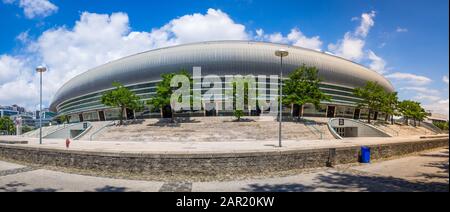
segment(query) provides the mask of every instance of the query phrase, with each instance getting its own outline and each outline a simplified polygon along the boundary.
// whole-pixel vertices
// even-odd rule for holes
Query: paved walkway
[[[144,142],[100,141],[71,141],[70,150],[105,152],[138,153],[148,153],[163,154],[167,153],[178,154],[209,153],[231,153],[254,152],[261,152],[276,151],[309,149],[347,147],[405,142],[411,142],[421,140],[420,136],[410,136],[406,137],[396,137],[384,138],[376,137],[366,138],[362,137],[354,138],[348,138],[341,140],[331,139],[333,140],[283,140],[283,148],[278,147],[278,140],[271,140],[258,142],[241,140],[226,142],[194,142],[190,141],[170,142],[165,142],[161,141],[155,142]],[[13,136],[0,136],[0,141],[21,141],[26,140],[30,143],[25,145],[21,144],[15,146],[23,146],[39,148],[47,148],[65,150],[65,139],[43,139],[43,144],[39,145],[39,140],[35,138],[24,138]],[[448,137],[449,135],[442,135]]]
[[[50,192],[57,191],[95,191],[106,192],[141,191],[191,191],[195,192],[200,191],[283,191],[364,191],[368,192],[381,191],[449,191],[449,152],[446,148],[408,157],[365,165],[351,166],[340,166],[336,168],[330,168],[316,169],[290,176],[239,181],[213,182],[159,182],[116,179],[69,174],[32,167],[27,167],[16,164],[0,161],[0,192],[33,191],[37,192],[42,191]]]

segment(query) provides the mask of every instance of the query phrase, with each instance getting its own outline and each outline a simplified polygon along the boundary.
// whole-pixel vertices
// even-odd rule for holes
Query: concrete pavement
[[[315,169],[287,176],[232,181],[216,182],[166,182],[113,179],[102,177],[85,176],[42,169],[38,167],[25,167],[17,164],[0,161],[0,192],[31,191],[101,191],[105,192],[150,191],[245,191],[253,192],[258,191],[369,191],[449,191],[449,173],[448,169],[449,159],[449,152],[446,148],[412,156],[386,161],[377,162],[372,164],[351,166],[347,165],[330,168]]]

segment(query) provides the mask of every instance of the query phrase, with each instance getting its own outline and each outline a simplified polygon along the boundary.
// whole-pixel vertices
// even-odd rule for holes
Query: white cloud
[[[356,37],[352,36],[351,33],[346,33],[343,39],[337,42],[339,43],[335,44],[329,44],[328,47],[329,51],[339,56],[350,60],[359,61],[363,58],[364,54],[364,53],[363,49],[365,45],[365,41]]]
[[[430,78],[423,76],[413,74],[409,73],[404,73],[396,72],[385,76],[388,78],[392,79],[393,80],[397,80],[406,83],[414,84],[419,85],[423,85],[431,83],[432,81]]]
[[[292,45],[305,48],[321,51],[322,46],[323,42],[321,41],[319,36],[308,37],[303,34],[298,28],[294,28],[292,29],[291,29],[290,33],[285,36],[281,33],[280,32],[276,32],[271,34],[265,34],[263,30],[261,29],[256,30],[256,35],[254,39],[257,40],[264,41],[268,41],[274,43],[279,43]]]
[[[431,95],[438,96],[440,94],[439,90],[427,88],[428,87],[411,86],[404,87],[400,88],[400,90],[404,90],[416,93],[417,95],[417,93],[422,95],[426,94],[427,95]]]
[[[114,13],[110,15],[83,12],[73,28],[68,28],[64,26],[52,28],[44,32],[35,39],[31,39],[27,32],[15,37],[27,46],[17,56],[1,55],[0,62],[0,104],[20,104],[32,108],[36,105],[35,99],[36,83],[38,86],[37,76],[34,72],[34,67],[43,63],[47,64],[49,70],[44,73],[43,84],[44,102],[48,104],[55,92],[67,81],[77,75],[89,69],[113,60],[136,53],[156,48],[191,42],[217,40],[246,40],[250,37],[245,31],[245,26],[236,23],[225,13],[219,10],[209,9],[206,14],[198,14],[186,15],[170,21],[162,27],[153,29],[149,32],[141,31],[131,31],[127,13]],[[11,90],[30,91],[11,96]],[[29,74],[21,74],[25,71]]]
[[[369,13],[362,13],[360,20],[360,25],[356,28],[354,32],[349,32],[345,33],[344,38],[338,41],[337,43],[328,45],[328,50],[333,53],[344,58],[358,62],[364,58],[365,54],[364,52],[365,40],[370,30],[375,24],[374,17],[375,19],[376,14],[373,10]]]
[[[3,0],[3,3],[8,4],[12,4],[18,1],[18,6],[24,10],[24,14],[26,18],[32,19],[38,17],[46,17],[51,15],[57,12],[59,8],[48,0]]]
[[[320,51],[321,50],[322,42],[319,36],[315,36],[310,38],[306,37],[299,29],[295,28],[296,29],[292,29],[290,33],[288,34],[287,38],[291,43],[292,41],[292,45],[302,47],[316,50]]]
[[[406,28],[397,27],[396,32],[400,32],[398,33],[404,32],[408,32],[408,29]]]
[[[9,81],[12,79],[17,79],[21,74],[25,66],[24,62],[21,59],[17,58],[7,55],[0,55],[0,85]]]
[[[386,64],[385,60],[375,54],[373,51],[369,50],[368,53],[368,59],[371,60],[371,63],[369,64],[369,68],[376,71],[381,74],[383,74],[387,72],[386,68]]]
[[[414,97],[415,100],[424,101],[438,101],[442,98],[440,96],[436,96],[428,95],[420,93]]]
[[[14,104],[12,103],[23,105],[28,107],[33,107],[37,102],[37,86],[39,81],[36,80],[34,76],[34,70],[27,65],[29,61],[25,58],[21,58],[15,57],[8,55],[0,55],[0,105]]]
[[[175,42],[180,43],[186,43],[210,40],[247,40],[249,38],[245,30],[245,26],[234,22],[228,15],[220,10],[209,9],[205,15],[197,13],[190,15],[186,15],[172,21],[160,29],[170,34],[173,34]]]
[[[434,113],[437,113],[447,115],[447,119],[449,116],[449,99],[447,98],[448,99],[443,99],[431,102],[423,105],[423,107],[427,110],[431,110],[433,114]]]
[[[449,84],[449,80],[448,76],[443,76],[442,81],[448,85]]]
[[[356,29],[355,34],[357,36],[366,37],[369,32],[369,30],[373,27],[375,23],[373,19],[374,19],[376,15],[375,11],[371,11],[370,13],[363,13],[361,16],[361,22],[360,26]]]

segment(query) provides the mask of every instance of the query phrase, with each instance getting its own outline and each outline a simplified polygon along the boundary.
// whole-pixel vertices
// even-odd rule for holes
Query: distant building
[[[9,117],[21,114],[26,112],[25,108],[19,106],[15,104],[11,106],[1,106],[0,104],[0,117],[5,117],[3,116]]]
[[[33,118],[34,117],[27,114],[23,113],[24,114],[20,114],[9,117],[14,121],[19,118],[21,119],[21,123],[23,127],[24,126],[35,127],[36,125],[35,126],[36,120]]]
[[[38,110],[37,109],[34,113],[35,122],[35,126],[38,127],[40,122],[40,115],[42,115],[42,124],[43,126],[47,126],[51,124],[53,120],[56,115],[56,113],[51,111],[47,108],[46,108],[44,109],[43,109],[42,113]]]
[[[17,115],[20,113],[17,111],[5,109],[0,109],[0,117],[8,117],[16,115]]]
[[[443,114],[435,113],[430,112],[432,111],[428,111],[428,116],[426,122],[433,123],[444,123],[449,121],[448,116]]]
[[[10,107],[14,108],[12,109],[19,112],[19,114],[25,113],[26,111],[27,110],[23,107],[18,106],[18,105],[15,104]]]

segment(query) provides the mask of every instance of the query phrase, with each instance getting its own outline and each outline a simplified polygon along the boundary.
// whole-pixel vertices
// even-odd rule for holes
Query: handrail
[[[374,127],[378,129],[383,131],[387,131],[389,133],[393,134],[395,136],[399,136],[399,132],[395,130],[388,127],[380,128],[377,126],[373,125]]]
[[[50,133],[48,133],[44,136],[43,134],[43,138],[46,137],[47,137],[59,132],[60,131],[65,130],[65,129],[79,125],[81,125],[85,123],[90,123],[88,122],[77,122],[79,123],[68,124],[68,125],[53,131]]]
[[[58,131],[69,127],[75,125],[75,123],[71,123],[73,124],[69,124],[65,125],[67,124],[62,124],[62,127],[59,127],[52,131],[46,133],[45,136],[43,133],[42,137],[44,137],[54,133]]]
[[[51,134],[56,132],[57,131],[64,129],[73,125],[74,125],[74,123],[70,124],[63,123],[63,124],[56,125],[57,128],[51,131],[45,132],[43,132],[42,137],[44,137]],[[19,136],[24,137],[35,137],[33,136],[29,136],[31,135],[38,134],[39,128],[36,128],[35,130],[25,133]],[[39,135],[35,135],[37,136]]]
[[[399,136],[399,132],[395,130],[388,127],[379,128],[381,127],[374,125],[376,124],[370,124],[366,122],[359,120],[355,120],[361,123],[372,127],[378,130],[382,131],[386,133],[392,134],[391,138],[393,136]],[[379,123],[379,122],[375,120],[374,123]]]
[[[316,122],[307,122],[303,123],[309,128],[310,127],[314,129],[318,134],[319,132],[320,138],[321,139],[323,139],[323,135],[324,133],[315,126],[315,123]],[[316,134],[314,131],[312,132],[315,134]],[[313,123],[314,123],[314,124],[310,124]]]
[[[425,122],[421,122],[421,123],[423,127],[428,129],[432,131],[437,134],[440,134],[444,132],[443,130],[431,123]]]
[[[85,129],[84,130],[84,131],[72,139],[75,140],[79,140],[77,139],[85,135],[88,131],[92,129],[93,126],[92,123],[88,122],[84,122],[89,124],[89,126]]]
[[[115,121],[113,121],[109,122],[108,124],[106,124],[94,132],[90,135],[89,139],[91,142],[94,135],[95,135],[105,128],[111,126],[115,124]]]
[[[392,137],[394,136],[391,136],[386,132],[378,127],[374,126],[376,125],[371,124],[358,120],[354,120],[355,122],[360,123],[364,125],[372,128],[376,130],[380,131],[386,135]],[[398,134],[397,135],[398,137]]]
[[[343,140],[342,139],[344,138],[338,134],[334,128],[333,128],[331,123],[334,118],[330,118],[328,122],[327,123],[328,129],[329,129],[331,134],[337,139]]]

